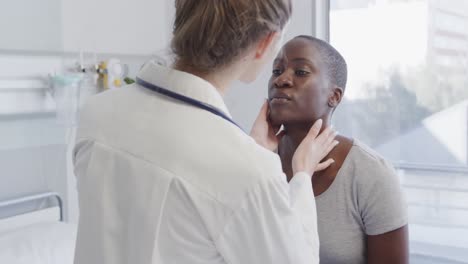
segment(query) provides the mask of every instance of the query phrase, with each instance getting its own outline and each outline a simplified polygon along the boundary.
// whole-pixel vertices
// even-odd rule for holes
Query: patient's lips
[[[285,93],[281,92],[275,92],[270,98],[270,102],[272,105],[281,104],[286,104],[290,102],[291,101],[291,97]]]

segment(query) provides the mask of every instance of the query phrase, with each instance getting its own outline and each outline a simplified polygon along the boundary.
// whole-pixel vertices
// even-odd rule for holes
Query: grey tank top
[[[355,264],[366,263],[366,236],[383,234],[397,229],[407,224],[407,210],[397,175],[391,165],[378,154],[359,141],[355,140],[349,153],[331,186],[323,193],[316,197],[320,246],[320,264]]]

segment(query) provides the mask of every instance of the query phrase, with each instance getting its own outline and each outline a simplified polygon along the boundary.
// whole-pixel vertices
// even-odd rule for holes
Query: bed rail
[[[63,216],[63,203],[62,199],[58,193],[52,192],[46,192],[44,193],[39,193],[2,201],[0,201],[0,218],[5,218],[14,216],[19,214],[31,212],[37,210],[44,209],[43,206],[36,206],[35,208],[31,208],[29,205],[42,202],[55,201],[59,208],[60,220],[62,223],[64,219]],[[4,209],[6,210],[8,214],[4,214]],[[21,208],[23,204],[26,207]],[[50,208],[50,205],[44,208]],[[14,208],[18,208],[18,210],[14,210]],[[9,213],[11,211],[14,213]]]

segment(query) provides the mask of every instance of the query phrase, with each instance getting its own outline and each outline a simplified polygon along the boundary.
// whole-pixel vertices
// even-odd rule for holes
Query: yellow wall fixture
[[[108,61],[103,61],[99,64],[98,71],[99,77],[98,81],[98,85],[104,89],[111,89],[123,86],[122,85],[122,79],[125,72],[125,68],[118,59],[109,59]]]
[[[105,61],[103,61],[99,63],[99,64],[97,72],[98,72],[98,82],[97,80],[98,87],[99,87],[103,89],[107,89],[109,88],[108,83],[107,66],[107,62]]]

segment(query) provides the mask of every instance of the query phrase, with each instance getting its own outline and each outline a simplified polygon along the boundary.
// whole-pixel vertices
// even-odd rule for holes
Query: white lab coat
[[[75,264],[161,263],[166,264],[251,264],[279,263],[310,264],[318,263],[319,244],[317,231],[315,202],[309,174],[299,172],[288,185],[277,155],[256,144],[254,140],[236,126],[213,114],[159,94],[134,84],[118,89],[109,91],[92,98],[83,109],[79,126],[74,161],[78,185],[80,212]],[[230,116],[221,96],[211,84],[193,75],[160,66],[150,62],[146,64],[138,75],[143,80],[214,106]]]

